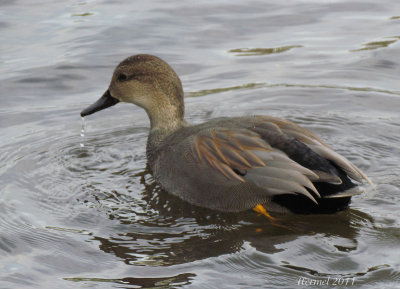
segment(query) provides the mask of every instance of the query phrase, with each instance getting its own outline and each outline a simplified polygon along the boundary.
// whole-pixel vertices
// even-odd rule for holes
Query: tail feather
[[[351,188],[347,190],[333,194],[324,196],[324,198],[339,198],[350,197],[361,194],[365,191],[360,187],[358,186],[355,187]]]
[[[341,181],[340,185],[326,182],[314,182],[314,184],[321,196],[322,197],[316,199],[318,203],[317,205],[312,202],[304,196],[298,195],[286,195],[274,196],[272,201],[284,207],[295,213],[304,214],[319,214],[334,213],[346,209],[350,202],[352,196],[360,194],[364,191],[358,185],[353,183],[346,173],[340,168],[333,164],[337,169],[338,177]]]

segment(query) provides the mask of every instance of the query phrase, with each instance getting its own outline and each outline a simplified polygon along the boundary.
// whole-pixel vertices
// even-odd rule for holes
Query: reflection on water
[[[386,37],[384,38],[389,40],[385,40],[370,42],[363,45],[364,47],[359,49],[353,50],[350,51],[357,52],[355,51],[371,50],[388,47],[388,46],[397,42],[400,38],[400,36],[393,36],[391,37]]]
[[[354,209],[334,215],[309,216],[283,215],[278,217],[281,224],[285,224],[286,228],[272,224],[263,215],[257,215],[250,211],[237,214],[221,213],[193,206],[163,191],[152,181],[151,176],[145,172],[141,174],[141,182],[145,188],[142,196],[146,203],[145,213],[139,214],[122,202],[117,202],[119,206],[111,207],[109,213],[110,219],[117,219],[122,224],[135,227],[133,231],[127,231],[109,239],[93,237],[102,244],[98,248],[108,253],[113,253],[127,264],[161,266],[171,265],[240,252],[246,242],[250,242],[258,251],[270,254],[275,252],[279,252],[278,245],[296,240],[299,236],[325,234],[336,239],[333,245],[338,251],[347,252],[357,249],[357,238],[361,225],[373,226],[373,217]],[[106,199],[97,200],[105,204],[115,204],[115,200],[120,195],[115,192],[108,198],[115,199],[110,201]]]
[[[248,48],[232,49],[227,52],[233,53],[237,53],[234,55],[239,56],[253,56],[270,54],[279,53],[285,52],[294,48],[299,48],[304,46],[301,45],[294,45],[290,46],[286,46],[273,48],[251,48],[253,49]]]
[[[119,279],[113,279],[91,278],[64,278],[64,280],[89,283],[91,282],[112,283],[125,285],[129,285],[136,286],[133,288],[179,288],[185,285],[191,284],[191,279],[197,275],[188,273],[186,274],[180,274],[176,276],[167,277],[161,278],[138,278],[130,277]],[[172,285],[174,287],[168,287]]]
[[[376,92],[379,93],[391,94],[400,95],[400,91],[392,91],[381,89],[369,87],[355,87],[337,86],[318,84],[313,85],[301,84],[278,83],[274,84],[264,83],[247,83],[238,86],[219,88],[202,90],[194,92],[187,93],[186,97],[197,97],[212,94],[220,93],[232,90],[244,90],[256,88],[267,87],[287,87],[310,88],[319,88],[336,89],[340,89],[354,91]]]
[[[228,91],[233,90],[238,90],[245,89],[243,90],[259,87],[265,86],[268,84],[258,83],[246,83],[248,84],[238,85],[238,86],[219,88],[202,90],[194,92],[186,93],[186,97],[196,97],[219,93]]]
[[[94,15],[94,13],[84,12],[85,13],[76,14],[72,14],[72,16],[77,17],[82,17]]]
[[[354,288],[397,288],[400,283],[400,216],[398,205],[400,201],[399,76],[398,16],[392,14],[400,9],[399,1],[372,2],[314,1],[281,2],[259,1],[200,2],[193,6],[174,1],[128,2],[68,1],[61,5],[51,0],[40,4],[23,1],[0,1],[2,15],[0,26],[3,39],[0,70],[1,107],[0,114],[0,288],[296,288],[301,277],[325,280],[329,278],[355,278]],[[145,148],[149,124],[145,112],[128,104],[121,104],[81,121],[78,112],[99,97],[107,87],[112,70],[120,60],[134,53],[151,53],[166,59],[180,74],[186,93],[186,116],[189,122],[199,123],[215,117],[265,114],[290,119],[315,132],[335,149],[360,167],[377,185],[376,191],[366,187],[366,194],[354,197],[349,210],[332,215],[276,215],[283,226],[276,226],[252,211],[235,214],[222,213],[192,206],[160,189],[146,170]]]

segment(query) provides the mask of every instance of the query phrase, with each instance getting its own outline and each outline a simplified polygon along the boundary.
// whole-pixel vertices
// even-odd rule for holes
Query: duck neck
[[[167,137],[183,127],[187,126],[187,123],[183,116],[183,110],[169,105],[165,105],[165,106],[157,108],[157,110],[150,113],[148,113],[150,120],[150,131],[147,145],[149,149],[153,149],[160,145],[163,141]]]

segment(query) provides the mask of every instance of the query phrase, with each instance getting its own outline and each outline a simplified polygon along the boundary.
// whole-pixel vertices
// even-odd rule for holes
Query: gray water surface
[[[197,1],[192,3],[179,1],[11,1],[0,1],[0,97],[0,288],[315,288],[400,288],[400,68],[400,1]],[[100,97],[107,87],[114,67],[125,57],[139,53],[149,53],[159,56],[171,64],[181,77],[186,95],[186,119],[193,124],[216,117],[267,114],[292,120],[311,130],[362,169],[377,186],[376,190],[366,186],[366,194],[354,198],[349,210],[332,215],[280,216],[290,229],[274,226],[269,221],[253,212],[226,214],[194,207],[160,190],[146,170],[145,147],[149,124],[145,111],[128,104],[120,104],[85,119],[85,138],[80,136],[81,124],[80,111]],[[306,287],[304,280],[327,283]]]

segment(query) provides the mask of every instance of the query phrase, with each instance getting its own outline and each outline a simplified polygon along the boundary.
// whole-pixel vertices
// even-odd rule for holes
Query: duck
[[[348,207],[352,197],[363,193],[363,183],[373,184],[371,180],[358,168],[347,159],[335,151],[312,132],[291,121],[272,116],[261,115],[215,118],[201,124],[191,125],[184,119],[184,92],[180,78],[171,66],[159,57],[146,54],[141,54],[128,57],[118,64],[113,73],[109,87],[99,99],[80,113],[82,118],[121,102],[133,103],[146,111],[150,121],[150,128],[146,148],[147,163],[152,175],[161,188],[193,205],[223,212],[239,212],[251,209],[266,216],[271,220],[276,219],[269,213],[320,214],[330,214],[344,210]]]

